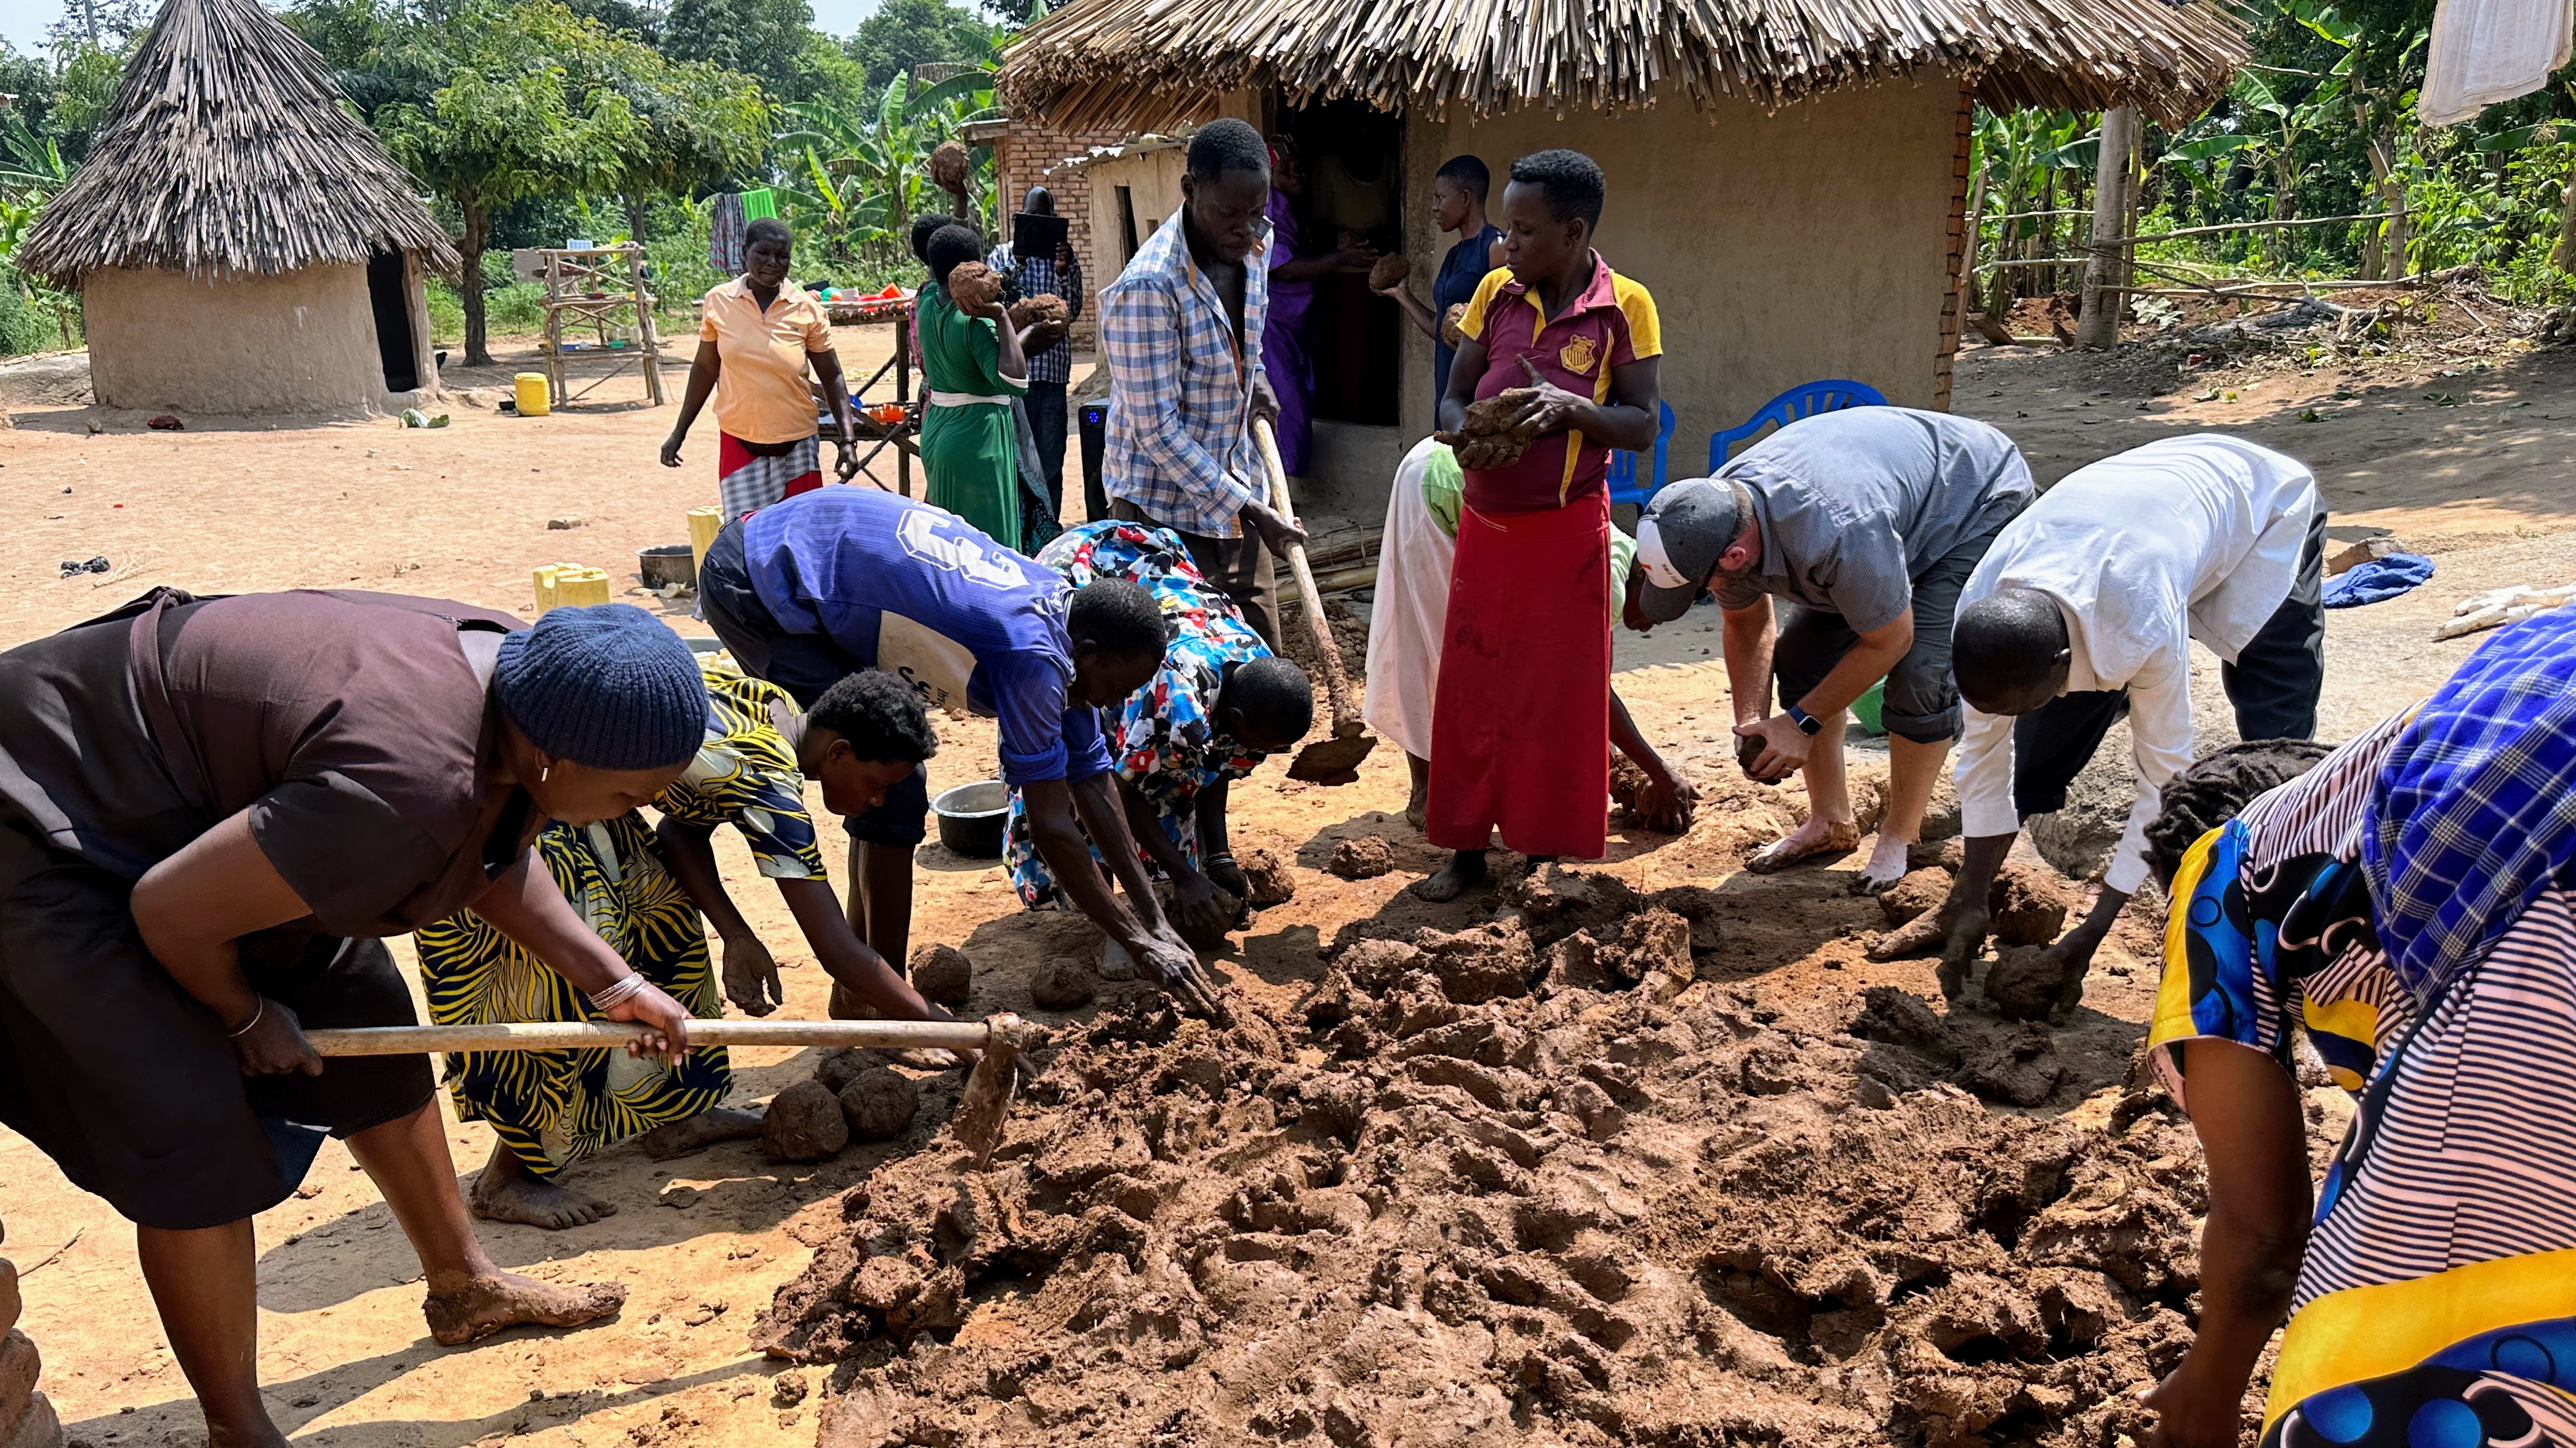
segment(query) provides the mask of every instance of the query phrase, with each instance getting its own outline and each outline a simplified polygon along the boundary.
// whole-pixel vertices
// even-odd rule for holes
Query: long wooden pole
[[[2088,262],[2083,279],[2081,310],[2074,333],[2074,346],[2105,351],[2117,347],[2119,302],[2104,290],[2127,285],[2123,248],[2129,238],[2118,235],[2127,228],[2127,172],[2136,112],[2127,106],[2103,111],[2098,141],[2093,217]]]
[[[627,1024],[577,1023],[507,1023],[310,1030],[304,1036],[325,1057],[399,1055],[468,1051],[515,1051],[622,1048],[644,1030]],[[691,1020],[688,1030],[691,1045],[984,1049],[998,1033],[1017,1025],[1017,1018],[1005,1015],[986,1021],[851,1021]]]

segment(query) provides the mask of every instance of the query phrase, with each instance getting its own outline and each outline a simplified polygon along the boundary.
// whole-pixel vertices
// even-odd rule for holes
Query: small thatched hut
[[[1427,203],[1431,174],[1451,154],[1476,153],[1500,180],[1513,157],[1556,145],[1583,150],[1604,165],[1611,191],[1599,242],[1605,257],[1656,294],[1665,329],[1664,395],[1677,414],[1672,476],[1697,473],[1710,437],[1790,385],[1832,377],[1861,379],[1903,405],[1945,406],[1960,317],[1958,284],[1972,105],[2094,108],[2127,105],[2177,124],[2216,100],[2245,53],[2239,33],[2205,0],[1577,0],[1548,4],[1457,0],[1076,0],[1037,22],[1007,54],[998,85],[1014,119],[1066,131],[1165,131],[1229,114],[1293,139],[1312,174],[1329,157],[1335,173],[1308,188],[1310,243],[1331,247],[1334,227],[1369,219],[1372,185],[1390,208],[1372,234],[1409,258],[1420,291],[1446,250]],[[1365,290],[1359,303],[1319,296],[1316,497],[1352,514],[1378,507],[1395,458],[1432,425],[1431,343]],[[1124,256],[1118,242],[1176,200],[1178,151],[1148,147],[1071,162],[1090,171],[1093,259],[1104,283]]]
[[[82,291],[94,393],[102,405],[233,414],[402,406],[437,388],[423,290],[428,270],[454,274],[458,256],[399,166],[348,109],[322,58],[253,0],[168,0],[125,75],[88,158],[20,244],[15,262],[24,271]]]

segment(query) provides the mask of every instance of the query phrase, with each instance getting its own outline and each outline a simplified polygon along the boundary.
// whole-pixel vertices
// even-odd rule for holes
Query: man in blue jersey
[[[1001,774],[1024,798],[1038,850],[1077,907],[1149,971],[1196,1004],[1211,1003],[1194,955],[1163,915],[1131,845],[1097,711],[1148,683],[1164,660],[1165,626],[1151,595],[1132,583],[1108,579],[1074,591],[1061,575],[997,543],[951,513],[868,487],[820,488],[723,528],[700,566],[701,610],[746,672],[779,685],[806,705],[850,672],[878,667],[907,680],[924,705],[998,719]],[[928,809],[927,776],[917,771],[875,807],[844,821],[852,842],[852,923],[887,961],[907,958],[912,848],[924,838]],[[1088,840],[1116,843],[1102,852],[1126,893],[1122,903],[1096,862]]]

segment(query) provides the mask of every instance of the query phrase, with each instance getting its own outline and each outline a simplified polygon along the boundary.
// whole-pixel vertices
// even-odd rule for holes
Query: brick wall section
[[[996,181],[1002,189],[1001,215],[1007,220],[1030,185],[1045,184],[1054,196],[1057,214],[1068,220],[1070,242],[1077,256],[1088,258],[1091,211],[1090,180],[1082,171],[1065,171],[1049,177],[1047,169],[1092,147],[1114,145],[1126,138],[1123,132],[1104,130],[1063,130],[1014,116],[996,147]],[[1071,331],[1076,349],[1095,348],[1098,292],[1112,278],[1092,276],[1086,263],[1083,314]]]
[[[1947,275],[1936,365],[1936,409],[1946,411],[1951,404],[1954,360],[1960,345],[1966,299],[1960,285],[1960,270],[1966,247],[1966,219],[1973,132],[1973,94],[1963,83],[1957,112],[1953,178],[1947,225]]]

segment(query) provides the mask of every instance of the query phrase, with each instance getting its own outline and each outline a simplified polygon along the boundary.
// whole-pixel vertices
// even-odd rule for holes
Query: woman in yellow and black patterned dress
[[[725,942],[725,993],[749,1014],[766,1015],[780,1002],[776,966],[724,891],[708,837],[726,823],[741,832],[762,875],[776,882],[825,970],[892,1018],[944,1019],[850,930],[827,878],[802,790],[811,768],[834,809],[911,772],[936,745],[908,688],[885,674],[852,675],[801,716],[786,692],[766,682],[711,670],[704,675],[712,707],[705,744],[682,778],[657,798],[658,829],[638,811],[587,826],[549,825],[537,847],[568,901],[633,967],[701,1019],[723,1014],[701,911]],[[629,1136],[647,1133],[646,1150],[664,1157],[759,1131],[758,1116],[721,1107],[732,1082],[723,1047],[694,1049],[669,1066],[610,1050],[455,1053],[446,1076],[461,1119],[489,1121],[499,1140],[470,1200],[477,1215],[555,1229],[584,1224],[615,1212],[615,1205],[562,1187],[561,1170]],[[440,1025],[601,1019],[565,981],[469,910],[415,934],[431,1017]]]

